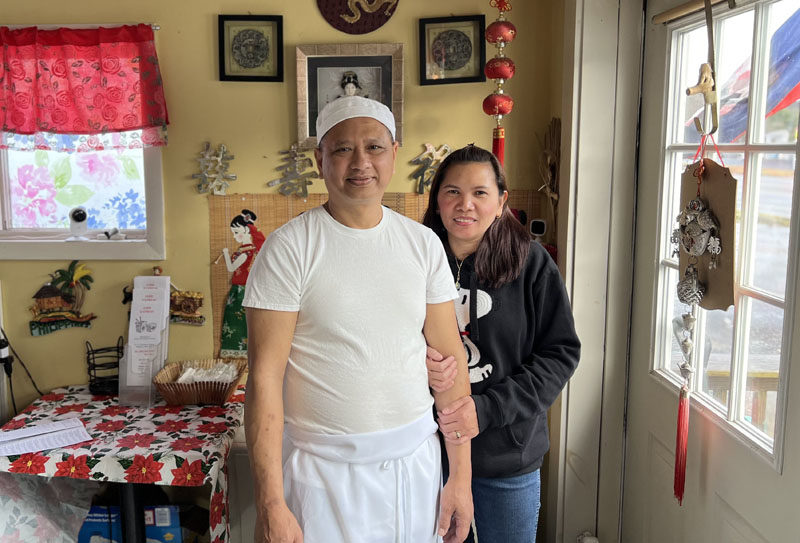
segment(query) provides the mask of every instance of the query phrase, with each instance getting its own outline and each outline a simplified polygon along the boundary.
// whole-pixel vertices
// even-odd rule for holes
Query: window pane
[[[707,61],[707,41],[705,26],[690,31],[679,33],[676,41],[678,54],[676,59],[679,64],[675,67],[678,80],[672,88],[674,93],[672,100],[676,109],[675,116],[677,126],[673,129],[675,143],[694,143],[699,142],[699,137],[692,120],[697,114],[701,115],[701,121],[704,101],[702,94],[695,94],[687,96],[684,90],[698,83],[700,65]]]
[[[751,314],[749,332],[749,343],[747,363],[747,378],[744,411],[744,420],[770,437],[774,437],[776,407],[783,325],[783,309],[752,299],[751,304]]]
[[[665,239],[669,240],[674,229],[678,227],[677,217],[681,211],[680,200],[680,196],[681,178],[687,166],[693,162],[694,153],[690,152],[678,152],[667,154],[670,158],[667,164],[667,174],[665,184],[664,194],[669,195],[665,200],[665,206],[664,213],[669,229]],[[665,247],[665,254],[661,257],[672,260],[677,264],[677,257],[672,255],[676,247],[673,243],[668,243]]]
[[[766,143],[796,143],[798,134],[798,116],[800,113],[800,102],[796,102],[777,112],[772,116],[768,117],[765,122],[765,137]]]
[[[719,130],[715,138],[721,143],[742,142],[747,130],[748,109],[754,12],[750,10],[731,17],[723,18],[718,25],[716,77],[719,105]],[[699,135],[693,123],[695,116],[703,122],[704,110],[703,95],[698,93],[685,97],[684,90],[698,83],[700,66],[708,60],[706,26],[702,26],[679,35],[678,80],[676,89],[677,115],[680,125],[675,132],[675,140],[679,143],[699,143]]]
[[[105,230],[115,227],[126,229],[146,230],[146,216],[143,153],[141,149],[129,149],[66,154],[53,151],[38,150],[33,152],[7,150],[10,187],[11,226],[14,229],[69,228],[68,211],[74,207],[82,206],[88,210],[88,228]]]
[[[747,131],[748,111],[748,99],[749,95],[754,12],[750,10],[738,15],[722,19],[719,25],[719,36],[717,40],[717,52],[718,58],[716,70],[719,105],[719,130],[716,138],[719,143],[742,142]]]
[[[741,230],[742,212],[742,199],[745,182],[744,171],[744,165],[745,157],[744,153],[735,153],[723,152],[722,156],[725,166],[729,169],[731,174],[737,180],[736,187],[735,220],[735,229],[733,245],[727,243],[731,249],[738,250]],[[714,158],[718,160],[720,158],[715,155]]]
[[[764,140],[768,143],[794,143],[797,139],[798,117],[800,94],[800,34],[800,0],[785,0],[770,6],[768,35],[769,51],[769,72],[766,95]]]
[[[699,385],[700,389],[713,400],[720,405],[723,410],[727,410],[732,362],[734,321],[734,307],[732,306],[726,311],[708,311],[702,310],[705,322],[702,345],[698,345],[698,354],[702,354],[703,364],[702,380]]]
[[[790,220],[792,209],[792,197],[795,163],[795,156],[791,154],[767,154],[762,157],[758,184],[758,212],[757,225],[754,235],[754,244],[751,280],[747,282],[755,287],[773,294],[782,298],[785,294],[786,278],[788,259]]]
[[[664,315],[670,315],[669,320],[665,325],[669,331],[670,345],[670,349],[668,353],[669,359],[666,369],[681,379],[679,365],[683,363],[683,357],[680,344],[683,339],[681,319],[681,314],[687,312],[688,307],[677,299],[677,292],[678,272],[674,268],[668,267],[662,267],[663,272],[666,274],[666,303],[670,305],[665,308]]]

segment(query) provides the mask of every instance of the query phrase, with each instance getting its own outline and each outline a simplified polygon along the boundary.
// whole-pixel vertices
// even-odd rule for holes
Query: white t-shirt
[[[324,208],[318,206],[272,232],[260,250],[249,274],[243,305],[254,308],[299,312],[284,381],[284,412],[286,421],[310,432],[333,434],[365,433],[394,428],[418,419],[432,406],[425,363],[426,343],[422,332],[427,305],[454,300],[457,296],[442,244],[430,229],[385,207],[380,224],[370,229],[351,229],[334,220]]]

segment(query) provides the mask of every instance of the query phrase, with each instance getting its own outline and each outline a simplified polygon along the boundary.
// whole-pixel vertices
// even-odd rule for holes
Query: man
[[[456,295],[442,245],[432,232],[380,204],[394,170],[397,148],[394,119],[389,109],[374,100],[353,96],[334,100],[321,111],[316,123],[319,146],[314,155],[330,196],[325,205],[302,214],[274,232],[264,244],[251,270],[243,305],[247,307],[249,372],[245,414],[246,433],[255,485],[258,520],[256,541],[306,543],[414,542],[464,541],[472,515],[470,441],[445,444],[450,466],[449,479],[441,491],[440,447],[432,414],[425,362],[426,344],[457,357],[458,371],[456,387],[434,396],[439,409],[469,394],[468,370],[452,303]]]

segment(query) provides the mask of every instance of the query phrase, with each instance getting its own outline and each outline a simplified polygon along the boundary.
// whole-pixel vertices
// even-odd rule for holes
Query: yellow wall
[[[209,255],[208,205],[206,196],[196,193],[190,175],[198,170],[195,160],[203,141],[226,144],[235,156],[230,170],[238,175],[229,192],[264,192],[279,163],[278,151],[287,148],[296,138],[295,46],[299,44],[401,42],[405,44],[405,71],[404,146],[398,154],[397,171],[388,191],[409,192],[413,190],[408,161],[419,153],[423,142],[450,144],[454,148],[472,142],[490,148],[493,120],[482,112],[481,101],[493,90],[492,82],[421,87],[418,83],[418,18],[484,13],[488,23],[498,16],[487,0],[400,0],[395,15],[378,31],[354,37],[335,30],[324,21],[314,0],[213,2],[208,0],[138,0],[134,2],[30,0],[23,2],[4,2],[0,24],[100,24],[154,22],[161,26],[156,38],[170,118],[169,145],[163,152],[163,162],[168,258],[163,262],[89,262],[95,281],[83,309],[99,316],[90,329],[72,328],[40,337],[31,337],[28,328],[30,299],[54,269],[65,266],[66,261],[0,261],[4,328],[42,390],[87,381],[84,344],[87,339],[96,346],[110,345],[127,330],[126,307],[121,305],[121,289],[136,275],[149,274],[152,266],[159,263],[179,288],[202,291],[210,301],[210,263],[217,255]],[[560,112],[562,21],[560,3],[543,0],[516,0],[508,17],[518,28],[518,37],[506,50],[517,66],[517,75],[505,87],[516,103],[512,114],[504,120],[507,140],[506,165],[511,188],[539,188],[537,133],[542,134],[551,116]],[[276,14],[284,16],[284,83],[219,82],[217,71],[217,14]],[[209,321],[204,327],[173,325],[170,330],[169,361],[212,356],[210,303],[203,309]],[[18,407],[28,404],[37,395],[18,366],[13,378]],[[310,190],[324,193],[322,180],[315,180]],[[494,56],[495,48],[487,43],[487,57]]]

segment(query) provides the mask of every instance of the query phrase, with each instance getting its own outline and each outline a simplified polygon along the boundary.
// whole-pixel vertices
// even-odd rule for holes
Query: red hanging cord
[[[701,158],[705,157],[705,152],[707,141],[709,138],[712,143],[722,166],[725,167],[724,161],[721,155],[721,153],[714,139],[712,134],[707,135],[703,134],[700,141],[698,148],[693,158],[693,162],[697,160],[699,156]]]
[[[719,149],[713,137],[713,133],[708,136],[710,138],[717,154],[720,160],[720,164],[724,167],[725,167],[725,165]]]
[[[697,160],[699,156],[700,157],[703,157],[705,154],[706,138],[708,137],[704,134],[702,134],[700,142],[698,148],[693,158],[693,162]]]

